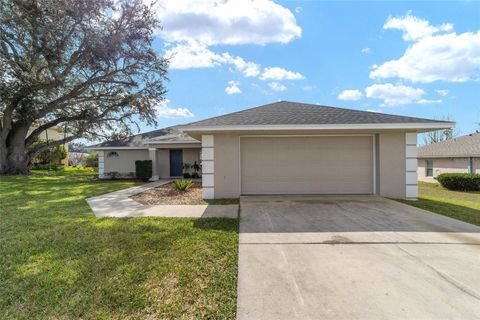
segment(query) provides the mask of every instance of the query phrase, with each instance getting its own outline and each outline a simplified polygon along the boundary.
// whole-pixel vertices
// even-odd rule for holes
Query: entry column
[[[157,163],[157,158],[156,153],[157,149],[155,148],[149,148],[149,160],[153,161],[152,162],[152,176],[150,179],[150,181],[155,181],[159,180],[158,168]]]

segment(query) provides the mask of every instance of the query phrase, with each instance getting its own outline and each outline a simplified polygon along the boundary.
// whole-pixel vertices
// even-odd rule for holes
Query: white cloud
[[[265,68],[260,77],[261,80],[278,80],[276,81],[283,80],[300,80],[305,78],[303,75],[297,72],[289,71],[285,69],[278,67],[269,67]]]
[[[296,6],[295,11],[297,14],[301,12],[303,9],[302,7],[297,7]]]
[[[313,90],[313,86],[309,85],[307,85],[303,87],[303,91],[312,91]]]
[[[239,82],[237,81],[229,81],[228,83],[229,85],[225,88],[225,92],[229,95],[235,94],[239,94],[242,93],[242,92],[239,86]]]
[[[409,11],[406,16],[398,17],[394,17],[390,16],[385,23],[383,27],[385,29],[395,29],[403,31],[403,39],[406,41],[416,41],[425,37],[431,36],[436,33],[441,32],[447,32],[453,30],[453,24],[447,23],[443,24],[439,26],[432,26],[429,21],[413,16]]]
[[[402,18],[389,18],[384,27],[399,29],[404,31],[404,39],[413,42],[400,58],[388,61],[378,66],[374,66],[369,78],[376,79],[399,78],[417,82],[428,83],[436,81],[457,82],[475,81],[480,79],[480,31],[457,34],[455,32],[445,33],[454,27],[450,24],[444,24],[438,27],[431,26],[428,21],[408,15]]]
[[[366,97],[371,98],[380,99],[384,100],[381,106],[395,106],[408,104],[413,103],[417,103],[421,99],[425,93],[423,89],[402,85],[394,85],[390,83],[386,83],[384,84],[374,84],[370,86],[365,89]]]
[[[365,111],[377,113],[381,113],[382,111],[383,110],[373,109],[368,109]]]
[[[428,99],[421,99],[415,102],[418,104],[436,104],[444,102],[440,99],[434,99],[436,100]]]
[[[269,87],[274,91],[283,91],[287,90],[287,87],[284,85],[277,82],[271,82],[267,84],[269,85]]]
[[[166,57],[170,58],[170,69],[209,68],[224,65],[232,65],[246,77],[254,77],[260,75],[260,65],[253,62],[247,61],[238,56],[233,56],[228,53],[217,54],[210,50],[207,46],[195,41],[188,41],[190,42],[180,43],[164,52]]]
[[[170,69],[209,68],[227,66],[233,67],[229,70],[236,70],[246,77],[258,77],[261,73],[261,65],[238,56],[234,56],[227,52],[216,52],[211,47],[215,45],[234,45],[251,44],[264,45],[270,43],[287,43],[301,36],[302,30],[296,23],[295,17],[290,10],[270,0],[257,0],[253,1],[235,0],[184,0],[180,1],[160,0],[156,11],[163,27],[159,34],[166,43],[166,49],[165,56],[170,58]],[[283,75],[286,79],[303,77],[298,73],[289,71]],[[274,78],[268,78],[268,80],[281,80]]]
[[[220,65],[224,63],[224,58],[208,49],[206,46],[194,41],[181,43],[170,49],[165,52],[165,56],[170,59],[170,68],[173,69],[208,68]]]
[[[445,89],[441,89],[443,90],[434,90],[441,96],[447,96],[449,94],[449,90]]]
[[[292,40],[301,36],[302,30],[297,24],[295,17],[290,10],[270,0],[247,1],[243,0],[184,0],[180,1],[160,0],[159,5],[158,15],[163,27],[159,34],[167,41],[174,42],[196,40],[208,45],[223,44],[233,45],[246,44],[288,43]]]
[[[364,48],[362,48],[361,51],[361,53],[368,54],[371,52],[371,49],[368,47]]]
[[[355,101],[361,99],[363,95],[361,91],[354,89],[352,90],[345,90],[340,93],[337,98],[340,100],[346,100]]]
[[[238,56],[234,57],[231,57],[228,53],[224,53],[223,55],[229,63],[233,64],[236,68],[238,70],[246,77],[255,77],[260,74],[260,65],[252,62],[246,61],[242,58]]]
[[[191,111],[186,108],[173,108],[167,107],[171,100],[166,99],[166,100],[159,104],[156,108],[156,113],[158,117],[169,118],[173,119],[178,118],[185,118],[194,117],[194,115]]]

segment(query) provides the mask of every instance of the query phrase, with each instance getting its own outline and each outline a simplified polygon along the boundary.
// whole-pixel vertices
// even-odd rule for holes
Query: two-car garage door
[[[308,137],[241,137],[241,184],[242,194],[373,194],[374,166],[373,140],[371,136],[310,136]]]

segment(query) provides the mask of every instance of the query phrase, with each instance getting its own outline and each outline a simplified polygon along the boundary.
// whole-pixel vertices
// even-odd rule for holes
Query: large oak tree
[[[160,26],[152,8],[138,0],[123,1],[99,0],[0,0],[0,173],[27,173],[30,159],[44,150],[80,138],[106,137],[130,133],[130,127],[140,121],[155,125],[155,107],[164,99],[165,93],[164,83],[169,62],[152,49],[155,32]],[[65,139],[35,144],[42,132],[53,127],[60,127],[65,130]]]

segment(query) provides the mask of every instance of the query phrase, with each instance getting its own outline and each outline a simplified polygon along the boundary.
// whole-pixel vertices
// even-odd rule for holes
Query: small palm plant
[[[191,188],[193,186],[193,182],[191,180],[187,180],[183,179],[181,180],[177,180],[173,181],[173,186],[177,191],[184,192]]]

